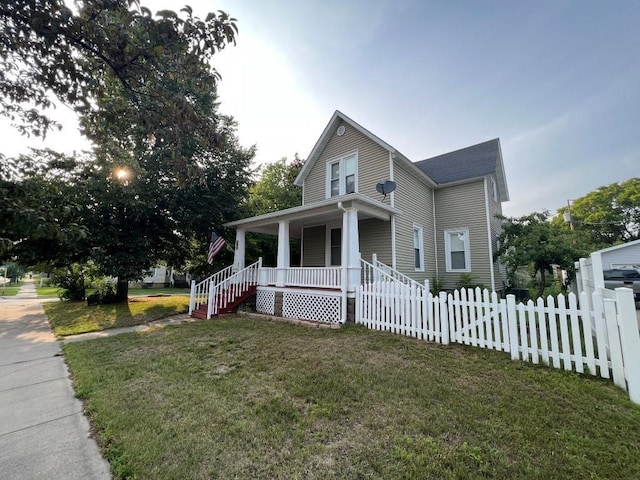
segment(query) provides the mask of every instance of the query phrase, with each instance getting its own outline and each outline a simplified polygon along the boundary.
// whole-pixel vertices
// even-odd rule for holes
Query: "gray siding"
[[[326,230],[324,225],[320,226],[305,228],[303,232],[303,249],[302,253],[301,266],[306,267],[325,267],[325,242]]]
[[[358,172],[357,191],[381,202],[382,196],[375,189],[377,182],[389,178],[389,152],[349,125],[341,121],[331,133],[328,141],[304,181],[304,194],[303,203],[308,204],[326,199],[326,189],[327,163],[328,163],[355,151],[358,153]],[[340,125],[345,126],[345,134],[338,137],[335,132]],[[385,203],[389,203],[388,196]]]
[[[361,257],[368,262],[372,262],[372,254],[377,254],[378,260],[388,265],[392,264],[391,251],[391,222],[374,219],[366,219],[359,221],[359,242]]]
[[[396,268],[402,273],[420,282],[426,279],[432,280],[435,276],[435,240],[433,228],[434,224],[433,217],[433,197],[431,188],[416,178],[415,174],[406,170],[400,161],[394,161],[394,176],[397,186],[395,193],[394,206],[402,212],[396,219]],[[425,272],[416,272],[414,264],[414,253],[413,230],[414,223],[423,227],[423,247]]]
[[[493,199],[493,194],[487,181],[487,196],[489,204],[490,223],[491,227],[492,249],[494,256],[497,251],[497,240],[502,230],[502,224],[500,219],[496,218],[496,215],[502,215],[502,207],[501,202]],[[497,259],[494,263],[494,269],[495,287],[496,291],[502,291],[507,281],[507,272],[506,267],[502,267],[502,272],[500,267],[500,263]]]
[[[635,265],[640,265],[640,245],[631,245],[607,252],[602,253],[602,259],[603,269],[620,268],[620,265],[632,266]]]
[[[438,261],[439,277],[445,289],[455,289],[461,273],[446,273],[444,230],[448,229],[463,228],[469,228],[471,274],[477,283],[481,283],[489,288],[491,284],[487,224],[486,217],[484,179],[475,182],[443,188],[435,191],[436,211],[436,238],[438,253]]]

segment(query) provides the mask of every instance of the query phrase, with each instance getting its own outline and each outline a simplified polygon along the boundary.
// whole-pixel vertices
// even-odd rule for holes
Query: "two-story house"
[[[368,265],[390,277],[423,284],[425,280],[438,280],[445,289],[454,289],[462,274],[470,274],[474,281],[496,291],[502,290],[507,275],[493,259],[501,222],[494,216],[502,212],[501,204],[509,199],[499,139],[495,139],[429,159],[413,162],[393,147],[342,113],[336,110],[313,148],[294,183],[303,190],[301,206],[231,222],[225,225],[236,230],[234,266],[228,272],[238,272],[245,269],[245,241],[247,232],[257,232],[278,236],[277,265],[269,267],[261,265],[254,275],[257,286],[257,311],[286,317],[341,322],[353,316],[356,289],[362,282],[371,281],[364,273]],[[292,238],[300,238],[302,247],[300,267],[290,267],[289,243]],[[385,182],[387,191],[376,186]]]

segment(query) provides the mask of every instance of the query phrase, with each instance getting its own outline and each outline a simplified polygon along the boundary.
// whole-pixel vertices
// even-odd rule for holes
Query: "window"
[[[357,192],[357,153],[354,153],[329,163],[328,166],[327,197],[330,197]]]
[[[340,228],[330,229],[330,266],[341,266],[341,255],[342,237]]]
[[[465,229],[445,230],[446,271],[451,272],[471,272],[470,264],[469,229]]]
[[[419,225],[414,225],[413,228],[414,257],[414,266],[416,271],[424,271],[423,239],[423,227]]]
[[[495,202],[498,200],[496,183],[495,182],[494,178],[490,175],[488,178],[488,187],[489,193]]]

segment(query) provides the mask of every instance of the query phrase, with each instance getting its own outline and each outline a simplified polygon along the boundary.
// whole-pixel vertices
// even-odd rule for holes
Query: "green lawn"
[[[61,302],[45,303],[43,307],[48,317],[55,334],[61,336],[76,334],[113,328],[143,324],[150,321],[188,311],[189,298],[184,296],[169,296],[165,297],[146,297],[130,298],[127,303],[102,305],[88,307],[86,302]]]
[[[115,478],[158,479],[192,478],[311,479],[375,478],[394,479],[556,478],[585,479],[640,479],[640,408],[629,401],[626,393],[604,380],[510,361],[508,354],[457,345],[443,346],[350,326],[339,330],[324,330],[236,317],[226,318],[65,345],[63,349],[75,383]]]
[[[174,295],[190,295],[190,288],[129,288],[128,293],[130,295],[147,295],[147,296],[167,294]]]
[[[3,285],[0,284],[0,296],[14,296],[19,292],[20,286],[21,288],[23,281],[18,281],[20,282],[16,285],[15,283],[10,283],[12,284],[7,283]]]

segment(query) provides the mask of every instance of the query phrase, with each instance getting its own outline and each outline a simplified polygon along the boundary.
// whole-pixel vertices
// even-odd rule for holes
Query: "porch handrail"
[[[209,296],[209,288],[212,283],[217,284],[223,281],[233,274],[232,270],[234,266],[229,266],[219,271],[198,283],[192,280],[191,285],[191,289],[189,309],[189,315],[201,305],[207,303]]]
[[[262,263],[262,257],[257,261],[241,270],[232,274],[220,282],[214,284],[213,279],[210,283],[207,314],[207,319],[216,314],[239,296],[243,294],[250,286],[254,286],[258,284],[259,273]]]
[[[376,254],[373,254],[372,261],[372,266],[376,268],[378,272],[382,272],[388,277],[394,280],[409,286],[413,285],[414,286],[419,289],[423,288],[426,286],[415,280],[385,264],[379,261]]]

